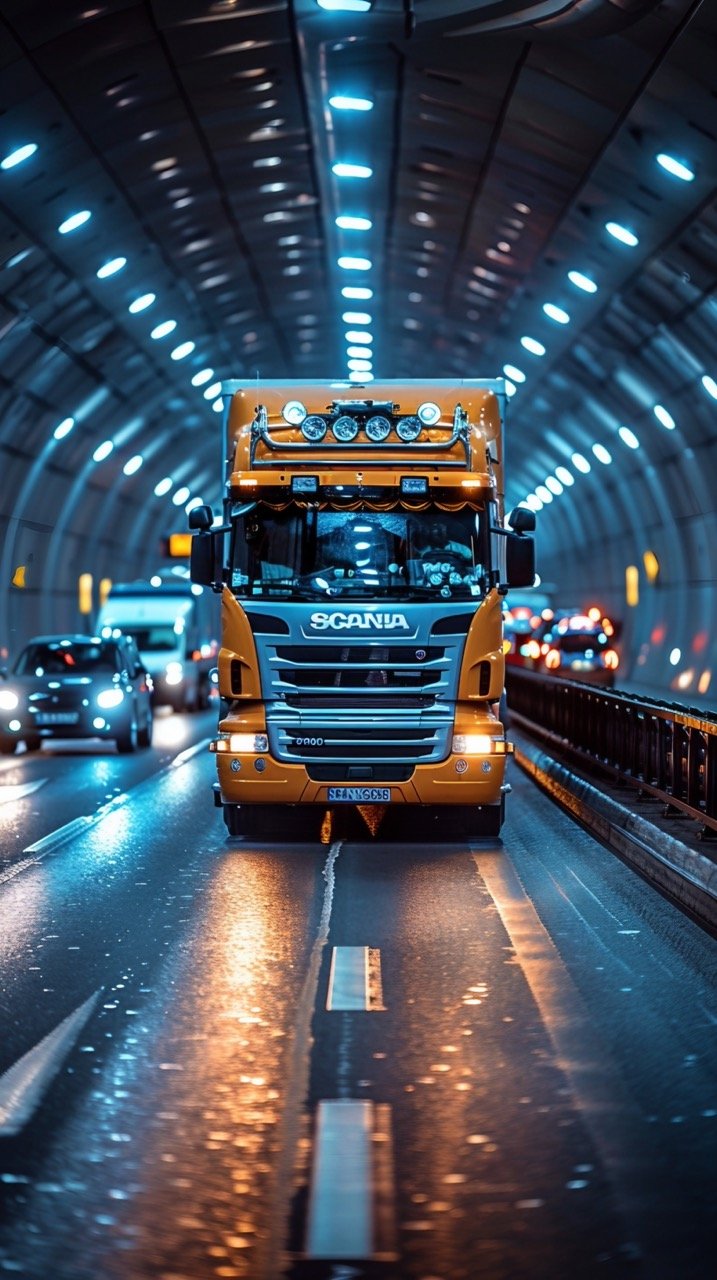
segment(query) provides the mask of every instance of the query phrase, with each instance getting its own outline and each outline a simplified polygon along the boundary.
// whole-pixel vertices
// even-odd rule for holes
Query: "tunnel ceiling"
[[[508,500],[576,512],[589,472],[642,450],[640,465],[652,468],[712,438],[717,391],[716,6],[693,3],[433,0],[353,0],[354,11],[333,11],[341,1],[113,0],[99,4],[5,0],[0,5],[0,367],[4,586],[22,555],[13,533],[24,520],[79,538],[112,533],[130,551],[169,527],[185,527],[183,504],[192,497],[219,502],[217,382],[226,377],[333,378],[348,376],[346,330],[371,331],[375,376],[495,377],[504,371],[510,380]],[[370,270],[341,268],[342,256],[370,259]],[[337,176],[336,164],[363,166],[367,176]],[[335,97],[366,99],[371,109],[346,109]],[[342,297],[346,287],[373,291],[368,300]],[[365,219],[371,226],[341,228],[337,218]],[[58,228],[82,212],[92,215],[70,231]],[[344,321],[346,311],[371,318]]]

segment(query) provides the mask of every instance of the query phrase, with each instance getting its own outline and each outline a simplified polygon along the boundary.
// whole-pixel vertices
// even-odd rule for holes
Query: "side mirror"
[[[216,530],[211,532],[202,531],[192,536],[190,562],[190,578],[193,583],[210,587],[216,591],[221,590],[223,579],[223,531]],[[190,514],[190,518],[198,512],[202,508],[196,508]]]
[[[213,513],[212,508],[208,505],[201,505],[192,509],[189,514],[188,521],[189,528],[196,530],[207,531],[211,528],[213,521]]]
[[[521,533],[508,533],[506,549],[506,575],[508,588],[533,587],[535,578],[535,548],[533,539],[525,536]],[[526,511],[526,514],[534,519],[534,513]]]
[[[535,513],[531,510],[525,507],[516,507],[511,512],[508,523],[512,529],[519,533],[533,532],[536,527],[536,522]]]

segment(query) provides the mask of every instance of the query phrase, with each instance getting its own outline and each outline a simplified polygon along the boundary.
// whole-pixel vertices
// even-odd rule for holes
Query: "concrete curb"
[[[515,747],[515,760],[543,789],[615,851],[648,881],[676,902],[712,933],[717,932],[717,864],[632,812],[532,744],[524,743]]]

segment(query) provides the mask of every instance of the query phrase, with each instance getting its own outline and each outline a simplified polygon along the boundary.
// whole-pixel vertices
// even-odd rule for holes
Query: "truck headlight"
[[[167,664],[165,670],[165,677],[167,685],[177,685],[182,682],[184,675],[183,666],[181,662],[174,661]]]
[[[100,692],[97,697],[97,705],[104,709],[108,709],[119,706],[124,699],[124,694],[122,690],[118,688],[114,688]]]
[[[454,754],[465,755],[482,755],[505,752],[505,740],[501,737],[495,737],[485,734],[455,734],[452,740],[452,750]]]
[[[218,736],[217,740],[210,745],[210,749],[220,753],[229,752],[234,754],[251,753],[263,753],[268,752],[268,736],[264,733],[231,733],[221,732]]]
[[[19,700],[17,695],[10,689],[2,689],[0,692],[0,709],[7,711],[14,710],[18,705]]]

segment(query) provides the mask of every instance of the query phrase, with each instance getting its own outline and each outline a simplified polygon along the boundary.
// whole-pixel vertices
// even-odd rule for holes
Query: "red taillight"
[[[550,670],[554,670],[560,667],[561,661],[560,653],[557,649],[551,648],[545,656],[545,666]]]
[[[612,649],[608,649],[603,654],[604,663],[607,668],[615,671],[619,665],[619,657],[616,651]]]

